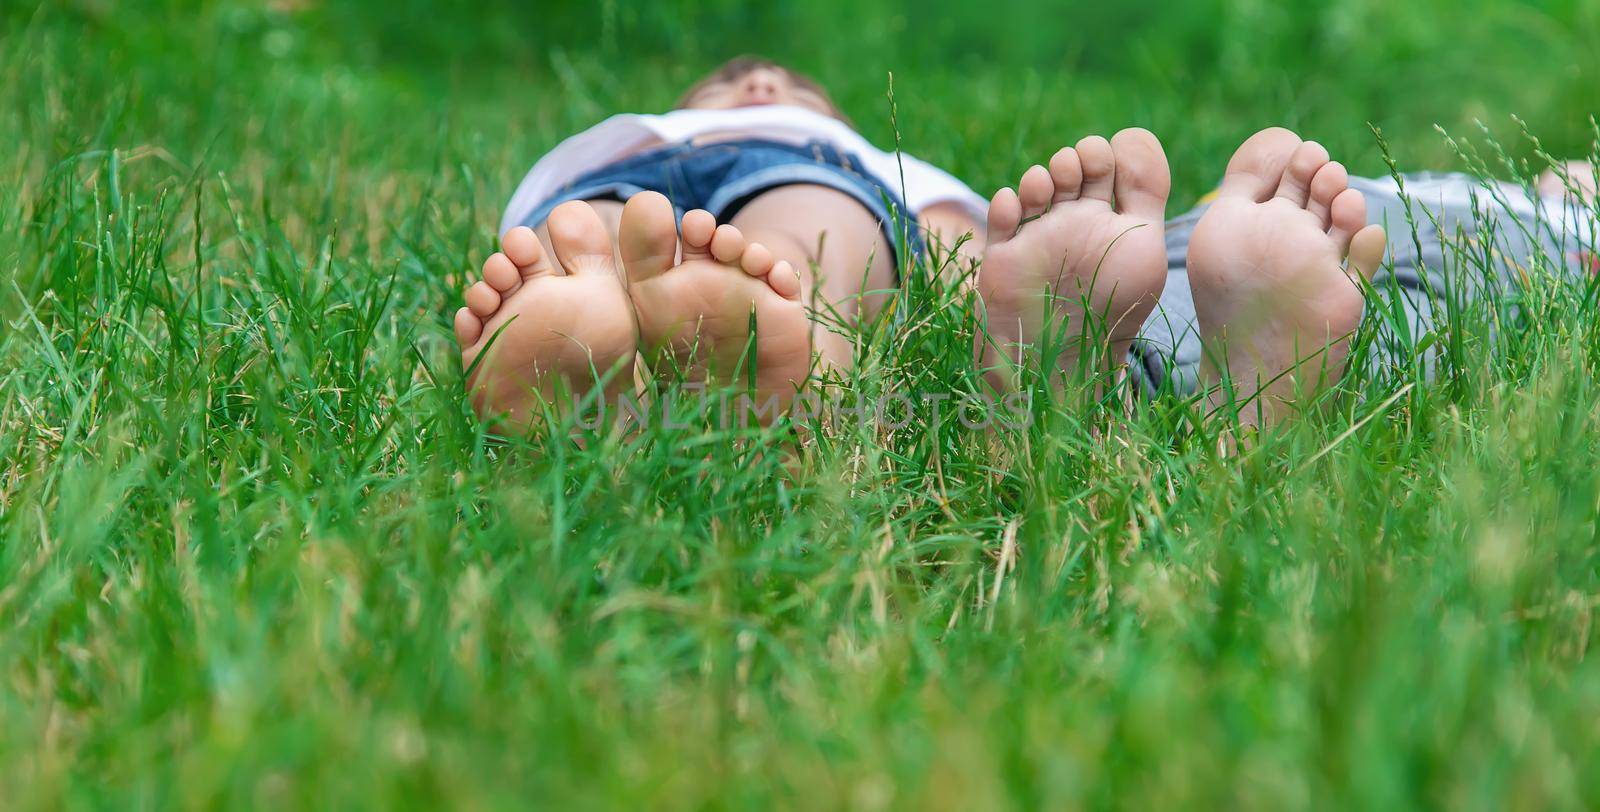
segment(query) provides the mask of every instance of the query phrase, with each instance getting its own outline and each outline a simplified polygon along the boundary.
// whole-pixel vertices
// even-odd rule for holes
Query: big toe
[[[1219,195],[1248,197],[1256,202],[1264,202],[1273,197],[1280,185],[1291,160],[1303,141],[1298,135],[1284,128],[1274,127],[1256,133],[1243,143],[1230,160]]]
[[[676,260],[678,241],[675,213],[669,200],[659,193],[646,191],[632,196],[625,205],[620,219],[618,239],[622,262],[630,284],[654,277],[670,269]]]
[[[1129,128],[1118,133],[1110,140],[1115,159],[1115,200],[1118,211],[1152,221],[1163,220],[1171,185],[1170,168],[1159,139],[1150,131],[1139,128]]]

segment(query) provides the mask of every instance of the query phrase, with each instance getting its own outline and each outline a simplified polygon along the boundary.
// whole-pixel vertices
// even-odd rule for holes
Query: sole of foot
[[[978,286],[989,323],[981,360],[997,388],[1010,388],[1026,347],[1031,345],[1051,354],[1056,367],[1071,372],[1121,368],[1136,335],[1166,286],[1166,249],[1162,226],[1171,179],[1161,141],[1144,129],[1124,129],[1109,140],[1093,135],[1055,153],[1048,169],[1034,165],[1023,174],[1017,190],[1001,189],[989,204],[989,243],[978,271]]]
[[[978,272],[977,286],[985,306],[988,332],[979,359],[997,388],[1011,387],[1027,346],[1048,350],[1059,370],[1120,370],[1133,339],[1158,302],[1167,274],[1163,216],[1170,189],[1170,170],[1159,140],[1145,129],[1127,129],[1109,140],[1093,135],[1055,153],[1047,168],[1036,165],[1024,172],[1016,191],[1001,189],[991,201],[988,221],[989,243]]]
[[[471,371],[466,385],[479,416],[508,430],[522,429],[535,420],[540,403],[562,393],[580,397],[603,385],[607,399],[631,388],[637,339],[635,318],[614,257],[611,237],[596,212],[586,203],[575,201],[559,205],[545,221],[554,255],[553,259],[530,228],[513,228],[502,239],[501,250],[484,262],[481,279],[466,289],[464,306],[455,315],[455,336],[462,347],[463,367]]]
[[[747,240],[733,225],[717,225],[711,214],[697,209],[683,216],[681,241],[672,205],[663,195],[647,192],[633,196],[624,207],[619,228],[619,246],[638,323],[639,345],[658,373],[663,364],[676,364],[691,380],[742,387],[754,378],[754,420],[769,422],[789,406],[808,381],[812,367],[811,324],[801,300],[801,279],[789,262],[777,261],[769,249]]]
[[[1234,154],[1214,203],[1196,226],[1188,251],[1188,266],[1205,354],[1201,371],[1215,407],[1229,401],[1238,405],[1241,422],[1251,426],[1276,422],[1342,375],[1350,338],[1362,319],[1364,296],[1357,278],[1370,279],[1380,266],[1386,246],[1383,228],[1367,224],[1365,199],[1348,185],[1348,172],[1321,146],[1278,127],[1252,135]]]

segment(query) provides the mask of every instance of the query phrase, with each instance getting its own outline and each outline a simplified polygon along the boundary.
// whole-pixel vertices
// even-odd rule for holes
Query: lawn
[[[954,420],[753,429],[669,425],[571,440],[568,425],[497,439],[471,417],[448,321],[521,173],[559,139],[618,110],[664,110],[691,79],[728,56],[755,50],[817,75],[869,138],[935,161],[987,193],[1078,136],[1140,124],[1161,135],[1174,167],[1174,215],[1208,190],[1240,139],[1273,123],[1322,141],[1357,174],[1480,167],[1506,177],[1591,152],[1600,74],[1600,1],[1338,0],[1332,3],[820,0],[435,4],[416,0],[10,0],[0,7],[0,799],[5,808],[419,807],[680,808],[1592,808],[1600,805],[1600,664],[1587,656],[1600,603],[1600,312],[1594,290],[1534,267],[1517,291],[1448,307],[1436,333],[1409,336],[1373,317],[1361,346],[1395,345],[1394,363],[1360,368],[1305,417],[1238,448],[1196,401],[1167,396],[1123,411],[1085,386],[1042,398],[1024,431],[972,432]],[[970,297],[926,267],[912,269],[888,317],[860,328],[857,372],[828,385],[849,394],[974,391]],[[1481,258],[1453,250],[1454,274],[1482,274]]]

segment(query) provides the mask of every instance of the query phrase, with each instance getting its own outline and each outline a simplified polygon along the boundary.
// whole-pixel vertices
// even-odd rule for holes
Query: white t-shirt
[[[619,114],[565,140],[536,162],[520,183],[501,220],[501,233],[515,226],[569,182],[586,173],[652,146],[687,142],[704,136],[730,134],[796,143],[820,140],[856,157],[866,170],[899,194],[913,212],[941,202],[959,204],[977,223],[985,220],[988,202],[952,175],[908,155],[883,152],[840,120],[803,108],[781,105],[765,105],[721,110],[678,110],[663,114]]]

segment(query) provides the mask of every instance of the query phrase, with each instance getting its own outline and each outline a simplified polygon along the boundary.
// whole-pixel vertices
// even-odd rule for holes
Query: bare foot
[[[672,207],[664,196],[648,192],[633,196],[624,207],[618,239],[639,326],[640,345],[647,353],[666,352],[693,376],[720,385],[742,385],[753,369],[757,408],[787,409],[808,379],[812,368],[811,323],[800,300],[800,279],[794,268],[757,243],[749,243],[733,225],[717,225],[709,212],[692,210],[683,217],[681,249]],[[757,412],[762,421],[771,421],[778,412]],[[752,315],[756,329],[754,344],[749,340]]]
[[[1133,338],[1155,307],[1167,275],[1163,217],[1170,186],[1168,163],[1158,139],[1146,130],[1128,128],[1109,141],[1094,135],[1056,153],[1048,169],[1035,165],[1022,176],[1018,194],[1004,188],[994,196],[989,209],[989,244],[978,273],[978,288],[987,309],[989,340],[983,349],[981,362],[997,386],[1007,387],[1024,345],[1039,345],[1050,312],[1059,320],[1053,329],[1060,330],[1061,369],[1074,369],[1086,347],[1084,341],[1105,342],[1091,357],[1118,368],[1124,361]]]
[[[556,260],[552,262],[533,231],[525,227],[512,228],[502,239],[502,251],[491,256],[483,265],[483,277],[465,292],[466,305],[455,314],[455,333],[463,349],[463,366],[472,371],[467,384],[476,410],[483,419],[502,421],[511,428],[527,426],[541,397],[550,398],[561,385],[576,396],[589,392],[602,380],[606,382],[608,406],[616,392],[630,390],[636,345],[635,320],[613,256],[611,237],[589,204],[574,200],[555,208],[546,222]]]
[[[1233,156],[1215,202],[1196,226],[1188,251],[1188,266],[1205,354],[1202,375],[1212,387],[1214,405],[1228,397],[1217,388],[1225,370],[1243,422],[1250,424],[1279,420],[1297,396],[1310,396],[1342,375],[1350,338],[1362,318],[1364,299],[1354,275],[1370,279],[1381,263],[1386,244],[1383,228],[1366,223],[1366,203],[1359,191],[1348,188],[1348,173],[1319,143],[1303,141],[1289,130],[1274,127],[1251,136]]]

